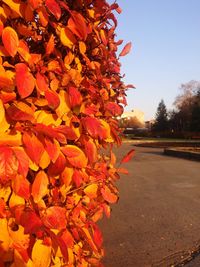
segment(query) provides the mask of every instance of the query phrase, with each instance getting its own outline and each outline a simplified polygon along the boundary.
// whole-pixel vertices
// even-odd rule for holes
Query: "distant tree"
[[[198,132],[200,132],[200,88],[197,93],[194,97],[192,109],[191,120],[190,127],[191,131]]]
[[[155,118],[155,122],[153,128],[153,130],[159,132],[163,132],[167,130],[168,130],[168,115],[166,106],[163,99],[162,101],[161,99],[161,101],[158,106]]]
[[[199,118],[200,114],[199,106],[200,92],[200,82],[198,81],[191,81],[189,82],[181,85],[180,90],[181,90],[181,94],[176,97],[174,104],[176,108],[175,114],[170,118],[170,124],[176,124],[174,127],[180,131],[199,131],[200,126],[200,122]]]

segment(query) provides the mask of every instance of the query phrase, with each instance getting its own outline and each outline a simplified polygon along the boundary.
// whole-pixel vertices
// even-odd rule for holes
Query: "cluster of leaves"
[[[96,223],[105,213],[108,218],[110,214],[110,203],[115,203],[119,197],[115,182],[119,176],[118,172],[125,170],[115,168],[116,158],[111,149],[114,143],[120,144],[119,129],[115,118],[123,112],[122,104],[126,104],[125,93],[127,88],[121,80],[119,60],[116,54],[117,48],[123,41],[115,41],[115,30],[117,23],[113,11],[121,12],[117,3],[110,5],[104,0],[0,0],[0,266],[24,267],[49,266],[100,266],[100,260],[103,254],[101,233]],[[129,42],[119,55],[124,56],[129,52],[131,45]],[[133,153],[132,151],[123,161],[127,161]],[[102,153],[106,147],[109,153]]]

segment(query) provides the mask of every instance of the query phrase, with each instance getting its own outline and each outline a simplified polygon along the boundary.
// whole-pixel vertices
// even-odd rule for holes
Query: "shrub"
[[[118,178],[118,170],[115,166],[116,160],[112,151],[113,143],[120,144],[119,129],[115,117],[122,113],[125,102],[125,92],[127,88],[121,80],[120,65],[116,53],[121,41],[115,41],[115,28],[118,23],[112,11],[121,11],[116,3],[110,5],[103,0],[20,0],[0,0],[0,7],[0,265],[16,267],[23,266],[80,266],[100,266],[100,260],[103,254],[101,233],[96,223],[103,215],[110,216],[110,203],[115,203],[119,197],[115,182]],[[129,42],[119,55],[124,56],[129,52],[131,45]],[[104,149],[109,151],[107,156]]]

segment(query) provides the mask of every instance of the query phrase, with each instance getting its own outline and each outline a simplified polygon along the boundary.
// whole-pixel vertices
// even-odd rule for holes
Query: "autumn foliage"
[[[115,118],[123,112],[122,104],[126,104],[125,97],[126,87],[121,80],[120,65],[117,55],[117,48],[123,41],[116,41],[115,32],[117,21],[113,12],[121,12],[117,3],[110,5],[104,0],[0,0],[0,266],[24,267],[73,266],[101,266],[100,261],[103,254],[101,233],[96,223],[103,215],[110,216],[110,203],[115,203],[118,198],[118,191],[115,184],[121,169],[115,167],[116,159],[112,150],[113,144],[120,144],[118,123]],[[129,42],[122,50],[120,56],[126,55],[132,46]],[[126,162],[133,155],[133,151],[125,158],[121,162]]]

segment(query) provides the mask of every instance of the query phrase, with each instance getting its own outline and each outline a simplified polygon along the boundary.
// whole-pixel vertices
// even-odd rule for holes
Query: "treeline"
[[[165,104],[163,100],[159,103],[155,117],[155,122],[152,127],[152,134],[156,134],[160,136],[183,137],[200,138],[200,82],[196,81],[191,81],[180,86],[181,94],[177,96],[174,102],[174,110],[168,111]]]

